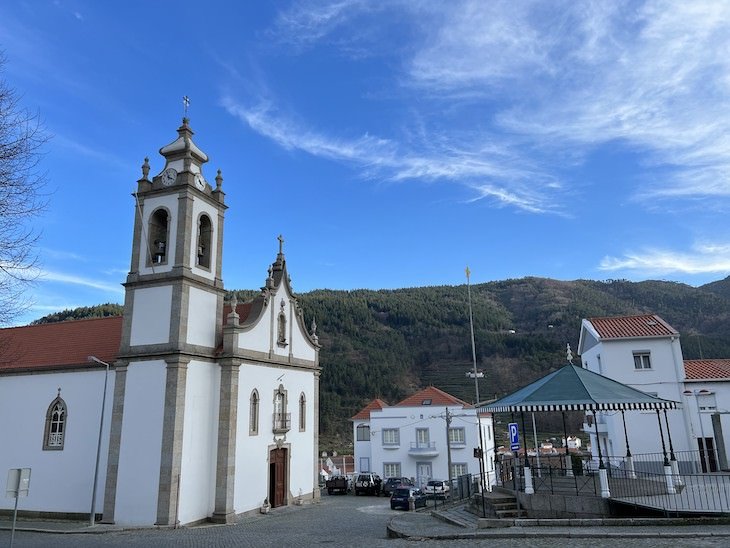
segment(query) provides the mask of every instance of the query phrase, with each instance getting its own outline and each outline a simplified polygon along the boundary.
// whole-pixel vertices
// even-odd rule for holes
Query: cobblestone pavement
[[[438,510],[467,527],[455,525],[433,517],[430,511],[408,512],[392,511],[386,498],[325,495],[318,504],[279,509],[269,514],[242,518],[238,523],[230,525],[207,525],[176,529],[143,529],[116,531],[100,526],[94,527],[100,534],[73,532],[85,528],[83,524],[62,524],[46,522],[46,529],[56,525],[57,533],[16,531],[14,547],[176,547],[252,547],[261,548],[286,546],[381,547],[397,548],[418,546],[451,548],[478,546],[564,548],[567,540],[572,546],[602,547],[630,543],[634,546],[664,548],[681,546],[722,547],[730,545],[730,526],[634,527],[516,527],[494,530],[476,530],[468,514],[455,507]],[[386,530],[389,525],[412,538],[388,539]],[[0,530],[0,547],[9,545],[10,531]],[[21,522],[21,526],[39,525],[39,523]],[[9,525],[6,519],[0,525]],[[439,540],[428,539],[438,535]]]

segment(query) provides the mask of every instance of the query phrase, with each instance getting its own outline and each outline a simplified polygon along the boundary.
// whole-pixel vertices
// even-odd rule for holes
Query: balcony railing
[[[438,456],[439,452],[436,446],[435,442],[411,442],[409,451],[409,455],[420,457],[433,457]]]
[[[291,413],[273,413],[273,434],[283,434],[289,431],[291,426]]]

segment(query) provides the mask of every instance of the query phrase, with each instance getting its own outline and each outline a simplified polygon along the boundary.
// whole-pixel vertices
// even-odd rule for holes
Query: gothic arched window
[[[162,264],[167,262],[167,249],[169,238],[169,214],[165,209],[159,208],[150,216],[148,233],[149,239],[149,252],[147,260],[153,264]]]
[[[256,389],[254,389],[251,394],[250,401],[250,410],[249,431],[249,435],[257,435],[259,430],[259,397],[258,393]]]
[[[301,393],[299,400],[299,431],[305,431],[306,427],[306,398],[304,393]]]
[[[211,265],[211,251],[212,229],[212,224],[210,218],[204,214],[200,216],[198,224],[198,242],[196,256],[197,265],[203,268],[210,269]]]
[[[46,414],[43,444],[43,450],[62,450],[64,446],[65,434],[68,415],[66,403],[60,396],[60,388],[57,397],[53,400],[49,406]]]

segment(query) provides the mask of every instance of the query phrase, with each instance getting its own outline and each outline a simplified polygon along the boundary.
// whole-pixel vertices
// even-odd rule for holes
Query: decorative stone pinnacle
[[[567,343],[567,360],[569,363],[569,364],[573,365],[573,355],[569,343]]]
[[[217,171],[217,176],[215,177],[216,185],[216,190],[220,190],[222,185],[223,179],[220,168]]]

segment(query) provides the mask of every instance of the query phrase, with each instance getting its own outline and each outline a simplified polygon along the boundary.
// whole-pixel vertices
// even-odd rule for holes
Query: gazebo
[[[592,411],[598,441],[597,411],[621,411],[627,448],[626,468],[629,477],[636,478],[630,452],[624,412],[634,410],[656,410],[664,459],[664,472],[669,493],[675,493],[675,478],[679,478],[679,471],[672,444],[666,410],[681,408],[680,403],[655,397],[583,368],[571,363],[500,399],[479,408],[479,412],[520,412],[524,440],[525,430],[524,412],[562,412],[567,457],[567,430],[565,426],[565,411]],[[596,443],[598,450],[599,472],[602,498],[610,497],[607,472],[601,451],[600,443]],[[529,460],[525,450],[525,494],[534,494]],[[660,412],[663,412],[669,441],[670,459],[667,455]],[[571,467],[566,465],[567,474],[572,474]],[[568,346],[568,361],[573,357]]]

